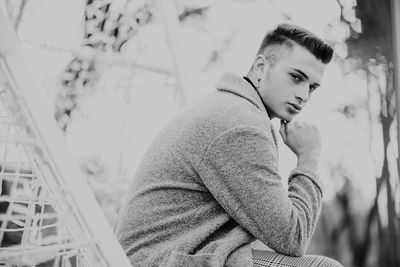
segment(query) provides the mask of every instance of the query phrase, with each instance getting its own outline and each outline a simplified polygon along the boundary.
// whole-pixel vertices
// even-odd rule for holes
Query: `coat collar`
[[[250,102],[269,116],[267,111],[259,95],[250,83],[243,78],[231,73],[224,73],[221,77],[219,81],[216,86],[217,90],[229,92],[237,95],[244,98]]]
[[[224,73],[219,81],[216,86],[217,90],[222,91],[229,92],[237,95],[244,98],[250,102],[267,115],[269,119],[271,119],[267,111],[265,106],[262,101],[260,96],[253,86],[247,81],[243,78],[231,73]],[[271,126],[271,131],[277,151],[278,153],[278,147],[277,136],[275,132]]]

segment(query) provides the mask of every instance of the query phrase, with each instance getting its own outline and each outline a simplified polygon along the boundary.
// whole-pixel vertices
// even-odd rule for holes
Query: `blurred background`
[[[0,4],[6,10],[20,41],[22,52],[31,74],[41,89],[38,93],[46,104],[53,108],[54,116],[63,132],[69,149],[84,173],[111,226],[113,226],[136,169],[144,152],[162,126],[193,101],[212,91],[221,74],[227,71],[242,75],[247,74],[264,34],[280,22],[292,22],[307,28],[327,40],[335,49],[334,59],[328,66],[321,86],[303,112],[297,119],[314,123],[320,128],[323,144],[322,160],[319,171],[326,187],[324,207],[315,233],[307,253],[325,255],[339,260],[344,266],[363,267],[400,267],[400,190],[399,185],[396,98],[396,57],[393,34],[396,28],[393,24],[395,12],[393,1],[355,0],[188,0],[163,1],[141,0],[44,0],[38,1],[16,0],[2,0]],[[279,139],[282,176],[284,180],[296,163],[296,158]]]

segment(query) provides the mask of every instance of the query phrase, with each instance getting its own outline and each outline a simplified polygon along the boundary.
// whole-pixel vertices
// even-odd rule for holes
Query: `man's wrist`
[[[319,161],[319,156],[315,155],[302,155],[298,157],[297,166],[298,167],[305,168],[310,170],[316,172],[318,167]]]

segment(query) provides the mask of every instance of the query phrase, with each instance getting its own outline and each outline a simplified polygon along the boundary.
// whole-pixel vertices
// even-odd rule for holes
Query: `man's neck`
[[[250,83],[251,86],[255,89],[258,94],[259,94],[259,93],[256,86],[255,87],[254,83],[250,80],[251,79],[245,76],[243,76],[243,80],[244,79],[249,83]]]
[[[265,104],[257,88],[254,84],[250,79],[251,78],[249,78],[245,76],[243,76],[243,79],[247,81],[254,89],[258,95],[262,103],[266,110],[269,117],[271,118],[268,107]]]

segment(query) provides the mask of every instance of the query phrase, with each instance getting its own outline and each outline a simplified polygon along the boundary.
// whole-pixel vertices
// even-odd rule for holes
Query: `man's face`
[[[295,45],[291,48],[287,48],[285,52],[278,58],[275,66],[271,67],[267,64],[260,82],[259,91],[262,98],[268,109],[268,112],[271,118],[279,118],[286,121],[291,121],[301,110],[309,100],[313,91],[320,85],[325,67],[325,65],[306,49],[298,45]]]

